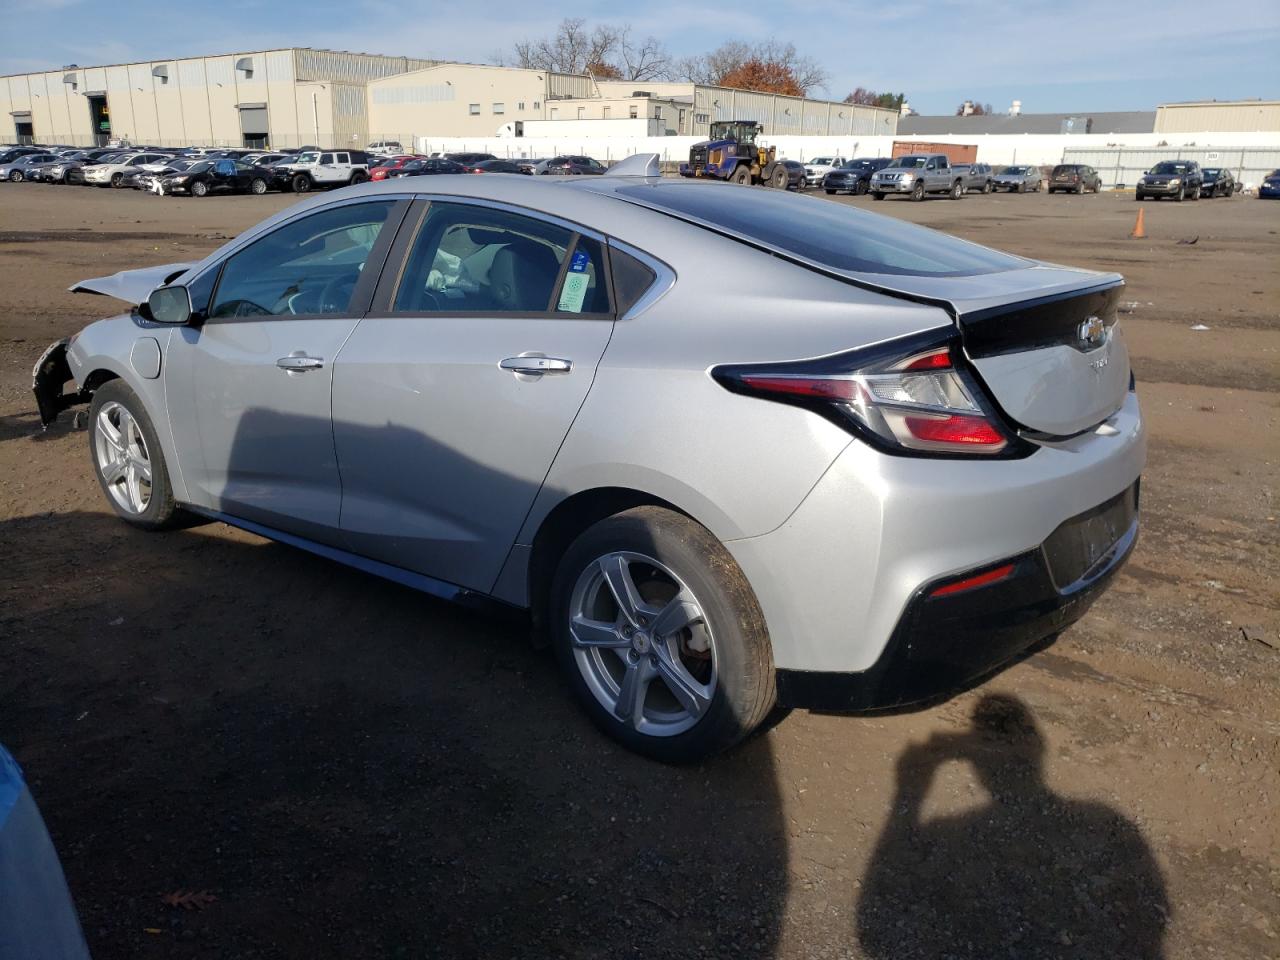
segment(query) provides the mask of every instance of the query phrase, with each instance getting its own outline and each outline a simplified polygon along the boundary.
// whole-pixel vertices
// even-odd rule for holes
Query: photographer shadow
[[[1043,778],[1046,743],[1026,705],[1013,696],[987,695],[976,705],[971,731],[932,738],[907,750],[898,761],[896,795],[888,823],[873,855],[857,910],[858,937],[868,958],[998,957],[1160,958],[1170,909],[1163,876],[1139,830],[1120,813],[1104,804],[1070,799],[1053,793]],[[925,818],[923,806],[936,770],[949,760],[971,763],[990,799],[981,808],[960,814]]]

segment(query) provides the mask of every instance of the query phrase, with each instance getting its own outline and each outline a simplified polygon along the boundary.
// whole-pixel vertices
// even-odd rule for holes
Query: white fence
[[[1063,162],[1088,164],[1098,170],[1106,186],[1133,187],[1141,176],[1159,162],[1165,160],[1183,160],[1196,161],[1203,167],[1216,167],[1230,170],[1239,184],[1246,188],[1256,188],[1267,174],[1280,167],[1280,147],[1196,147],[1068,149],[1064,153]]]
[[[894,141],[977,144],[979,161],[997,165],[1022,164],[1053,165],[1081,149],[1115,151],[1120,148],[1171,149],[1194,160],[1196,151],[1228,153],[1257,148],[1280,151],[1280,131],[1272,133],[1232,133],[1095,135],[1091,134],[943,136],[922,137],[890,136],[778,136],[762,138],[765,143],[776,146],[781,157],[805,162],[819,156],[872,157],[891,155]],[[454,138],[419,136],[401,138],[402,143],[416,142],[419,152],[488,152],[503,158],[549,157],[564,154],[585,154],[609,164],[636,153],[657,153],[664,162],[687,159],[689,147],[701,138],[696,137]],[[1092,164],[1105,172],[1104,164]]]

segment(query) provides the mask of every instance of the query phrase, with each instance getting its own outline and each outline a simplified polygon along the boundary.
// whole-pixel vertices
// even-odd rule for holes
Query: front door
[[[176,424],[194,424],[195,430],[176,431],[182,471],[191,498],[199,505],[322,541],[334,541],[338,525],[341,488],[334,450],[330,406],[335,358],[359,321],[402,209],[393,199],[342,204],[289,221],[230,256],[223,264],[202,324],[183,328],[171,341],[166,388]]]
[[[483,592],[490,590],[559,448],[588,391],[611,333],[613,316],[601,243],[564,226],[493,206],[442,201],[412,212],[406,224],[422,219],[415,235],[407,226],[388,263],[405,265],[397,277],[388,267],[371,311],[345,346],[334,373],[334,433],[343,484],[342,525],[350,550]]]

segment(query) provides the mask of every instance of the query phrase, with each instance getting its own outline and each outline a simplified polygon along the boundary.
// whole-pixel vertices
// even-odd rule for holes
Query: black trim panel
[[[1063,345],[1085,352],[1095,349],[1101,344],[1081,342],[1078,335],[1079,326],[1090,317],[1097,315],[1108,329],[1116,323],[1118,297],[1125,284],[1120,282],[1100,287],[1074,291],[961,314],[958,319],[967,354],[976,359]]]

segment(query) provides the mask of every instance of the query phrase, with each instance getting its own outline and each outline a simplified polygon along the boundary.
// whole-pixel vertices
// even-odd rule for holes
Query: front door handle
[[[276,361],[276,366],[292,374],[323,368],[324,359],[302,355],[291,355],[280,358]]]
[[[535,355],[527,355],[503,359],[499,368],[519,374],[539,375],[549,373],[566,373],[572,370],[572,360]]]

